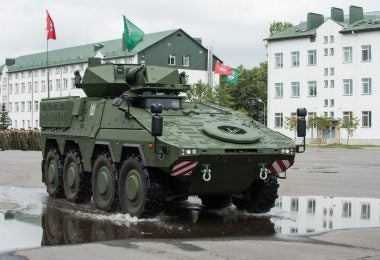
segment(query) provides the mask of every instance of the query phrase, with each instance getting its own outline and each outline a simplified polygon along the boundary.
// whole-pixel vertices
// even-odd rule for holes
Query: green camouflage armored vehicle
[[[42,99],[40,109],[40,122],[42,137],[42,178],[51,197],[64,197],[71,202],[80,203],[90,202],[92,196],[97,208],[107,211],[120,210],[133,216],[142,217],[154,216],[165,209],[166,203],[177,200],[184,200],[190,195],[198,195],[206,208],[220,208],[233,203],[240,209],[256,213],[268,212],[274,205],[278,189],[277,178],[287,176],[283,173],[294,163],[295,153],[304,151],[305,145],[295,145],[293,141],[238,112],[211,104],[196,102],[186,102],[181,94],[186,92],[189,88],[185,74],[171,68],[153,66],[114,64],[101,64],[101,59],[91,58],[82,79],[80,72],[75,72],[76,88],[82,88],[87,97],[67,97]],[[305,121],[306,109],[298,109],[298,135],[304,137],[306,129]]]

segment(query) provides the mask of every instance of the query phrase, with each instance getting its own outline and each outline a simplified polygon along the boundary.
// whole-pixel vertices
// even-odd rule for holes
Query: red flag
[[[226,65],[225,65],[221,63],[217,60],[215,65],[214,72],[214,73],[222,75],[231,75],[232,73],[232,68],[230,66]]]
[[[47,32],[47,40],[51,39],[56,40],[56,35],[55,30],[54,23],[47,10],[46,9],[47,19],[46,17],[47,28],[46,26]]]

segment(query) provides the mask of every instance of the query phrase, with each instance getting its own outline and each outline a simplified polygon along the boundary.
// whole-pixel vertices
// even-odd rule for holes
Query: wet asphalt
[[[287,179],[280,181],[279,199],[270,213],[258,215],[242,212],[231,206],[221,211],[209,211],[202,208],[199,199],[194,197],[185,202],[172,204],[161,216],[152,220],[138,220],[123,214],[107,214],[98,210],[91,204],[78,206],[62,200],[48,199],[40,182],[39,161],[40,153],[16,151],[0,152],[0,164],[8,167],[1,167],[0,184],[0,257],[6,259],[11,257],[13,253],[4,253],[18,249],[17,254],[24,255],[32,259],[42,258],[53,251],[65,251],[60,247],[45,247],[63,245],[82,244],[83,250],[76,248],[73,258],[80,257],[93,245],[88,243],[101,243],[113,258],[123,251],[131,256],[138,256],[147,259],[156,258],[155,250],[162,253],[161,257],[178,259],[187,258],[230,258],[252,259],[253,254],[259,258],[269,258],[282,255],[293,255],[293,259],[303,256],[313,259],[345,259],[350,251],[353,259],[364,256],[370,259],[380,259],[380,248],[370,243],[363,243],[363,237],[371,241],[380,238],[380,170],[380,148],[356,149],[326,149],[310,148],[306,153],[298,155],[294,166],[287,174]],[[12,241],[12,235],[18,232],[25,234]],[[352,237],[359,236],[348,240],[345,232],[354,232]],[[65,259],[65,253],[59,253],[56,259]],[[277,249],[256,251],[257,249],[271,248],[275,244]],[[302,247],[309,249],[301,255],[298,249]],[[92,255],[96,259],[102,259],[103,253]],[[229,255],[235,251],[239,252],[238,256]],[[169,249],[174,242],[176,250]],[[292,246],[283,248],[285,242]],[[158,244],[166,244],[159,250]],[[323,247],[324,253],[316,248]],[[24,250],[27,248],[38,248],[33,250]],[[118,247],[121,251],[113,252]],[[362,232],[369,234],[360,236]],[[233,244],[233,248],[225,250]]]

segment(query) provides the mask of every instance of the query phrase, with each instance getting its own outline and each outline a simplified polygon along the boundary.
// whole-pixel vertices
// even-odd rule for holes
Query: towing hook
[[[264,180],[267,179],[268,175],[268,169],[267,169],[263,167],[263,168],[260,169],[260,176],[259,174],[260,179]]]
[[[211,168],[210,170],[209,165],[203,165],[202,173],[203,173],[202,177],[205,182],[206,182],[210,181],[212,177],[211,174]]]

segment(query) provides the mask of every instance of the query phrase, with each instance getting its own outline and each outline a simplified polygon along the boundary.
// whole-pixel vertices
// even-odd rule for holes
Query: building
[[[212,83],[220,81],[218,75],[213,75],[211,68],[216,58],[202,44],[201,40],[191,37],[181,29],[177,29],[155,33],[146,34],[143,40],[130,52],[122,51],[122,40],[119,39],[49,51],[48,56],[50,97],[73,96],[85,96],[81,89],[76,89],[73,81],[75,69],[83,73],[86,68],[89,57],[99,57],[108,63],[144,64],[173,67],[185,72],[188,76],[188,83],[192,84],[199,81]],[[21,56],[15,59],[7,59],[4,65],[0,66],[0,103],[6,103],[12,122],[12,128],[30,128],[39,127],[39,104],[41,99],[48,97],[47,84],[46,52]],[[214,58],[209,60],[209,56]]]
[[[380,106],[378,102],[380,95],[380,75],[378,71],[380,67],[380,12],[374,12],[364,13],[362,7],[350,6],[348,15],[344,15],[344,10],[337,8],[331,8],[331,18],[325,18],[319,14],[311,13],[307,14],[307,21],[278,33],[267,38],[268,64],[268,126],[290,137],[295,136],[286,126],[286,119],[294,115],[297,107],[305,107],[308,111],[308,119],[316,116],[323,117],[331,117],[331,126],[321,134],[315,128],[308,129],[307,140],[313,143],[320,134],[329,143],[344,142],[347,137],[346,129],[339,129],[338,120],[348,120],[354,116],[360,120],[359,125],[352,138],[350,143],[372,144],[380,144]]]

